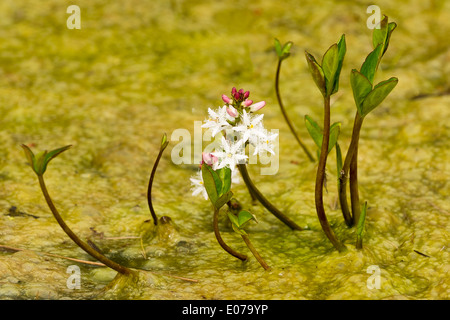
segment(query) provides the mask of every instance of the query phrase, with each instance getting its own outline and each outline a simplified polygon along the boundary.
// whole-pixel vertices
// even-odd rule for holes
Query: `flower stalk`
[[[45,151],[36,157],[29,147],[23,144],[22,146],[29,164],[38,177],[39,184],[47,204],[58,223],[63,230],[80,248],[93,257],[112,269],[123,275],[129,275],[134,274],[132,270],[111,260],[92,247],[87,243],[81,240],[69,227],[62,218],[54,204],[48,192],[43,175],[45,173],[48,163],[54,158],[71,147],[70,145],[50,151],[50,152]]]
[[[316,211],[322,228],[324,232],[330,241],[336,249],[340,252],[345,251],[346,248],[336,236],[331,227],[326,216],[323,201],[323,192],[324,186],[326,165],[327,161],[329,141],[330,131],[330,96],[324,98],[324,112],[323,137],[319,161],[317,170],[315,188],[315,199]]]
[[[296,130],[285,109],[283,104],[279,87],[279,80],[282,61],[285,59],[279,58],[277,66],[276,74],[275,79],[275,89],[278,103],[283,116],[290,130],[294,136],[296,140],[307,156],[310,161],[314,163],[315,160],[311,153],[306,146],[302,141],[299,136]]]
[[[159,152],[154,164],[149,180],[147,194],[147,200],[149,208],[150,211],[153,219],[153,222],[155,226],[158,224],[158,219],[152,203],[152,188],[155,175],[158,165],[164,151],[168,145],[169,143],[168,139],[166,134],[164,134],[161,141],[161,144]]]
[[[270,267],[264,260],[255,248],[251,242],[248,236],[243,234],[241,235],[245,243],[256,259],[265,270],[270,270]]]
[[[220,246],[228,253],[234,257],[237,258],[242,261],[246,261],[247,260],[247,256],[238,252],[227,245],[221,236],[219,229],[218,224],[219,209],[215,207],[214,209],[213,224],[214,233],[217,240]]]

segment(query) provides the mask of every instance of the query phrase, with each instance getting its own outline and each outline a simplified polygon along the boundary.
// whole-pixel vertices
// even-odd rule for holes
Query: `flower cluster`
[[[255,112],[261,109],[266,105],[265,101],[261,101],[256,103],[249,99],[250,92],[233,88],[231,92],[231,98],[226,95],[222,95],[222,99],[226,104],[214,110],[208,108],[208,118],[201,127],[211,130],[212,138],[221,133],[220,144],[215,151],[209,154],[204,153],[202,163],[208,164],[215,170],[227,167],[232,171],[232,182],[236,183],[238,179],[236,165],[246,163],[248,157],[245,153],[245,149],[247,145],[253,146],[254,150],[253,155],[262,154],[266,152],[274,154],[274,144],[277,134],[272,133],[265,129],[263,125],[264,114],[254,115]],[[207,195],[203,185],[201,170],[190,180],[193,187],[193,195],[202,194],[207,200]]]

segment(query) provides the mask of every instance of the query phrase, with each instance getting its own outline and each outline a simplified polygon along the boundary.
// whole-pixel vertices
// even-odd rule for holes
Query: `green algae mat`
[[[373,7],[354,1],[114,1],[78,1],[74,7],[60,1],[2,0],[0,8],[0,299],[20,299],[273,300],[421,299],[440,300],[450,298],[449,261],[450,190],[449,186],[450,52],[450,3],[446,1],[377,1]],[[247,166],[238,163],[237,147],[224,138],[218,142],[223,151],[203,152],[213,139],[207,128],[215,134],[230,128],[243,134],[241,145],[257,147],[246,155]],[[358,206],[354,206],[355,189],[341,198],[345,159],[349,149],[358,161],[349,163],[350,182],[357,178]],[[393,24],[384,24],[385,33],[376,33],[377,7]],[[364,120],[355,150],[352,146],[358,115]],[[371,74],[371,51],[378,55]],[[350,211],[343,215],[345,198]],[[385,87],[381,95],[371,93]],[[377,37],[384,44],[377,49]]]

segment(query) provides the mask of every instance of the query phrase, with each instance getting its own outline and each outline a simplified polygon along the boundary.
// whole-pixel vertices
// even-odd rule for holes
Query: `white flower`
[[[255,149],[254,150],[254,154],[252,155],[260,154],[264,151],[270,152],[273,156],[276,153],[273,151],[274,145],[274,141],[278,135],[278,133],[272,133],[267,130],[264,129],[264,136],[258,138],[254,144]]]
[[[239,140],[235,142],[229,141],[222,137],[221,144],[222,151],[213,152],[213,155],[218,158],[219,162],[217,169],[219,169],[228,166],[233,172],[237,164],[243,163],[243,161],[249,157],[242,153],[243,149],[241,148],[245,142],[243,140]]]
[[[239,126],[234,127],[234,130],[242,133],[242,139],[244,143],[250,140],[252,142],[258,137],[264,137],[264,128],[262,125],[263,114],[256,116],[252,116],[243,109],[243,113],[241,117],[241,122]]]
[[[213,137],[218,133],[224,130],[231,128],[231,127],[230,123],[226,120],[234,120],[227,112],[227,106],[225,105],[221,107],[219,107],[217,111],[213,111],[212,109],[208,108],[208,111],[209,117],[202,126],[202,128],[208,128],[212,130],[212,137]]]
[[[198,171],[196,175],[195,176],[190,178],[192,189],[192,196],[196,196],[201,193],[205,199],[206,200],[208,199],[208,195],[205,187],[204,184],[201,171]]]

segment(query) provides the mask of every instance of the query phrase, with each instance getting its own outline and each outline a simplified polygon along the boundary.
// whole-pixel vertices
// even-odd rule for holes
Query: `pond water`
[[[337,205],[335,155],[330,152],[325,207],[331,226],[349,250],[338,254],[321,230],[314,207],[314,184],[317,163],[310,163],[293,138],[275,101],[274,78],[277,60],[273,45],[274,38],[293,42],[292,56],[283,63],[280,88],[287,111],[309,149],[315,151],[314,143],[308,136],[303,120],[305,113],[322,120],[321,96],[307,69],[304,49],[319,57],[345,33],[348,46],[338,93],[332,97],[332,121],[342,122],[339,142],[345,153],[349,145],[355,108],[349,80],[350,69],[359,68],[371,48],[371,32],[366,25],[366,5],[349,1],[272,1],[150,1],[80,1],[81,29],[72,31],[66,27],[67,5],[55,0],[45,2],[4,0],[0,4],[0,246],[0,299],[446,299],[450,298],[449,275],[449,143],[450,5],[449,1],[376,1],[383,13],[398,24],[374,81],[398,77],[399,84],[385,101],[364,120],[359,149],[359,183],[361,200],[369,201],[363,250],[355,250],[356,230],[347,228]],[[174,222],[166,232],[156,233],[145,221],[151,218],[146,197],[148,179],[163,133],[170,135],[178,128],[194,133],[195,122],[207,118],[207,108],[222,105],[221,94],[228,94],[233,86],[250,90],[253,101],[266,100],[264,121],[266,128],[279,130],[279,169],[275,175],[260,175],[260,165],[251,165],[248,170],[260,190],[291,219],[308,230],[292,231],[251,199],[243,183],[232,188],[236,198],[258,218],[259,224],[251,223],[247,230],[254,245],[272,269],[264,272],[227,221],[224,208],[220,218],[221,235],[230,246],[249,255],[249,260],[243,263],[222,251],[213,234],[211,204],[200,197],[192,197],[189,179],[199,168],[196,164],[174,165],[170,150],[179,142],[171,141],[160,162],[153,189],[153,203],[158,216],[169,216]],[[107,289],[117,273],[110,269],[49,255],[94,261],[64,234],[47,207],[34,174],[27,165],[20,144],[30,145],[34,151],[74,145],[50,164],[45,176],[49,192],[67,224],[83,239],[91,239],[108,257],[125,265],[153,272],[140,271],[137,281]],[[68,289],[68,266],[80,267],[80,289]],[[370,289],[372,267],[379,271],[380,287]]]

